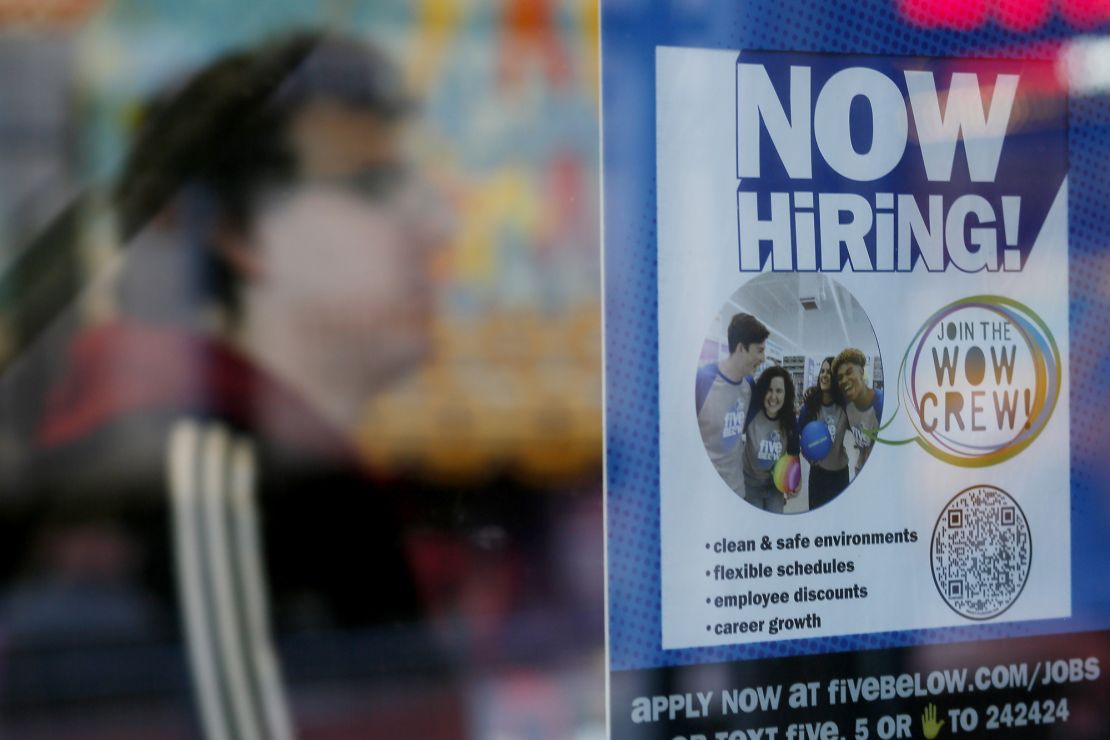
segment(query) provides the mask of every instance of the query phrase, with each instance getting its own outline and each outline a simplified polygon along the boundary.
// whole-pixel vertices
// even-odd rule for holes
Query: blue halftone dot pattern
[[[1110,587],[1100,568],[1084,567],[1110,558],[1110,506],[1102,492],[1110,489],[1110,467],[1105,420],[1110,419],[1110,329],[1106,317],[1110,315],[1110,97],[1074,98],[1069,105],[1070,352],[1072,476],[1073,619],[942,628],[666,651],[661,646],[656,243],[654,53],[657,45],[936,57],[1054,58],[1058,44],[1078,34],[1101,30],[1076,28],[1056,10],[1031,34],[1012,30],[991,19],[970,31],[925,28],[905,23],[894,3],[833,1],[817,3],[757,0],[749,2],[663,3],[644,10],[631,3],[607,2],[602,12],[605,173],[605,279],[609,606],[611,668],[618,669],[715,662],[1024,636],[1106,627],[1110,621]]]
[[[1084,567],[1092,563],[1103,563],[1110,554],[1105,532],[1110,521],[1110,502],[1104,492],[1110,489],[1110,461],[1107,457],[1106,419],[1110,419],[1110,325],[1110,215],[1106,206],[1110,200],[1110,155],[1110,95],[1074,97],[1069,101],[1070,168],[1069,181],[1070,313],[1071,393],[1073,593],[1083,598],[1075,600],[1075,617],[1105,625],[1105,615],[1110,613],[1110,586],[1100,567]]]

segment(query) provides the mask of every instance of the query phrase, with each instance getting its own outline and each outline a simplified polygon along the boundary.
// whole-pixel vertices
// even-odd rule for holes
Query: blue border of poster
[[[1104,534],[1110,521],[1110,465],[1101,420],[1110,417],[1110,330],[1105,321],[1110,305],[1110,177],[1110,93],[1087,93],[1069,98],[1069,312],[1071,416],[1072,617],[1060,620],[1007,623],[673,650],[662,649],[661,630],[656,188],[655,50],[659,46],[941,57],[1050,58],[1055,44],[1098,29],[1076,29],[1057,10],[1032,33],[1012,32],[988,17],[972,31],[916,27],[902,20],[896,4],[843,2],[808,3],[761,0],[744,3],[709,0],[643,4],[613,1],[602,2],[602,65],[606,407],[608,632],[610,669],[619,670],[1084,631],[1110,628],[1110,582],[1100,564],[1110,557],[1110,541]]]

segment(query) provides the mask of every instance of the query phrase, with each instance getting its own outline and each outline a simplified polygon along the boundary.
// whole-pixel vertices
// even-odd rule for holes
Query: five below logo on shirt
[[[722,432],[722,448],[726,450],[730,450],[734,448],[742,436],[744,424],[746,416],[746,408],[742,401],[738,400],[731,409],[725,416],[724,424]]]
[[[757,458],[764,469],[770,469],[781,456],[783,452],[783,445],[780,432],[776,430],[771,433],[766,439],[761,440],[759,446],[757,454]]]
[[[869,435],[863,430],[852,427],[851,428],[857,448],[863,448],[870,447],[873,443],[873,437]]]
[[[1066,102],[1051,62],[1012,60],[969,60],[793,54],[778,52],[742,52],[736,63],[736,159],[739,266],[741,271],[944,271],[951,268],[969,272],[1022,270],[1066,174]]]

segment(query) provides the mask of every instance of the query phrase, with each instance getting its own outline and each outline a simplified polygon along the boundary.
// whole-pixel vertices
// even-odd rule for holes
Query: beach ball
[[[801,466],[797,455],[784,455],[775,463],[772,473],[775,486],[781,493],[792,493],[798,490],[801,477]]]

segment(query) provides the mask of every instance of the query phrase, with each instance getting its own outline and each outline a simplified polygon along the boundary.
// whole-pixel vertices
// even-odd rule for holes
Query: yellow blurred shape
[[[463,10],[458,0],[421,0],[416,11],[417,24],[415,52],[408,56],[413,60],[409,72],[409,79],[411,87],[420,94],[426,95],[441,76],[441,68],[448,49],[455,37],[463,17]]]
[[[466,215],[462,222],[456,246],[457,254],[457,265],[463,279],[479,280],[493,276],[497,257],[493,249],[504,240],[497,238],[503,229],[515,230],[530,242],[541,224],[543,205],[531,178],[520,168],[508,167],[497,172],[468,195],[463,211]]]
[[[382,470],[414,469],[431,478],[478,479],[506,470],[527,478],[550,482],[596,470],[601,458],[601,379],[598,342],[599,307],[595,305],[558,316],[548,316],[531,311],[496,313],[485,318],[445,319],[434,330],[439,357],[402,386],[376,399],[368,408],[359,441],[370,462]]]

